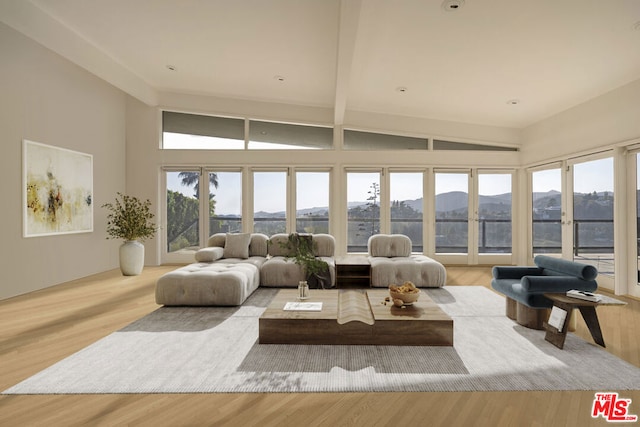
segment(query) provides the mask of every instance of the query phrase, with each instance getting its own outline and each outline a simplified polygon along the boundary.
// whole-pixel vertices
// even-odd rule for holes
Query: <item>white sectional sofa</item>
[[[418,287],[443,287],[446,282],[446,269],[441,263],[429,257],[419,254],[412,254],[412,242],[408,236],[399,234],[377,234],[368,239],[368,257],[371,268],[371,287],[387,287],[391,284],[401,285],[408,280]]]
[[[305,275],[301,267],[288,257],[292,255],[286,248],[287,234],[275,234],[271,238],[259,233],[244,233],[230,234],[218,233],[209,238],[207,247],[199,250],[195,256],[196,262],[168,273],[159,278],[156,284],[156,303],[163,305],[204,306],[217,305],[228,306],[241,305],[259,286],[278,287],[297,287],[299,281],[305,280]],[[335,239],[329,234],[315,234],[311,236],[315,255],[327,263],[331,279],[331,286],[335,286]]]

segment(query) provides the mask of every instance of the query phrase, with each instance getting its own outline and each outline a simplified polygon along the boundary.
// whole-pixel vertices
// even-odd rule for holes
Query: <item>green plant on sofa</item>
[[[294,262],[302,268],[310,288],[325,288],[331,286],[331,281],[328,264],[324,261],[316,257],[314,253],[312,235],[308,234],[290,233],[286,242],[283,246],[293,255],[289,256]]]

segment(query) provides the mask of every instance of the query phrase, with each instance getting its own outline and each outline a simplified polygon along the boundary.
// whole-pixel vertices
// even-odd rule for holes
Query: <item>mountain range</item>
[[[468,205],[468,194],[460,191],[455,191],[436,195],[436,213],[451,212],[466,210]],[[479,198],[479,210],[486,212],[497,212],[504,211],[505,205],[511,205],[511,193],[487,196],[481,195]],[[533,195],[533,207],[539,209],[547,208],[560,205],[561,192],[555,190],[551,190],[547,192],[535,192]],[[322,215],[328,213],[328,207],[314,207],[299,210],[297,215]],[[423,212],[423,197],[417,199],[407,200],[401,201],[418,212]],[[258,212],[255,216],[264,218],[273,217],[283,217],[285,212],[277,212],[273,213],[263,212]],[[353,201],[348,203],[348,209],[352,209],[358,207],[366,207],[368,202],[364,201]],[[601,198],[605,197],[607,192],[601,192],[596,194]],[[607,193],[611,195],[612,191]],[[583,197],[588,195],[584,193]]]

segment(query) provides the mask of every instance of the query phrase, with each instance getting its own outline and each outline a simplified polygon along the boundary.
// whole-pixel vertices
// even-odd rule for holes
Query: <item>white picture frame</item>
[[[23,237],[30,237],[93,232],[93,155],[23,139]]]

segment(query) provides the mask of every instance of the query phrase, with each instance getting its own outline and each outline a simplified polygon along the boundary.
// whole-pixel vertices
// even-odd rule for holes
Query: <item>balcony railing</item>
[[[607,258],[613,259],[613,220],[601,219],[573,220],[574,241],[573,250],[574,256],[589,259],[595,256],[600,260],[604,254]],[[479,253],[511,253],[511,219],[479,219]],[[436,247],[438,253],[467,253],[468,219],[436,219],[436,231],[448,224],[453,227],[448,234],[436,234]],[[560,253],[562,249],[561,244],[561,220],[549,219],[533,219],[534,238],[533,253]],[[372,220],[368,218],[349,218],[350,230],[348,252],[366,252],[368,238],[372,235],[369,230]],[[391,229],[393,233],[408,234],[414,244],[412,252],[423,252],[422,235],[422,218],[392,218]],[[311,217],[301,216],[296,219],[297,232],[328,233],[329,217]],[[242,232],[242,218],[216,216],[210,218],[210,234],[225,232]],[[286,218],[254,218],[254,231],[270,235],[286,231]],[[185,231],[168,244],[169,249],[177,250],[171,244],[197,229],[197,221],[185,227]],[[188,242],[187,247],[198,247],[198,242]],[[416,226],[411,234],[407,227]]]
[[[613,231],[613,220],[609,219],[581,219],[579,220],[573,220],[573,252],[574,256],[579,256],[587,254],[613,254],[614,250]],[[534,241],[533,248],[534,253],[558,253],[562,251],[561,238],[561,232],[562,220],[534,219],[533,222],[534,231],[533,236]]]

